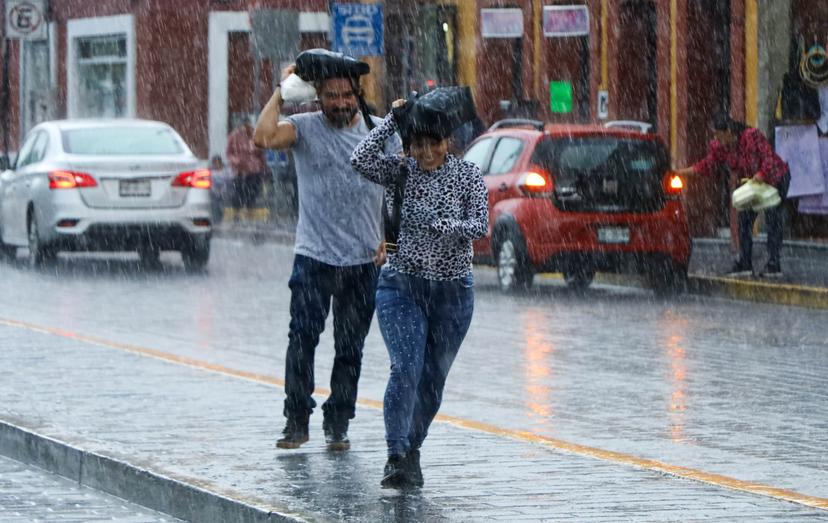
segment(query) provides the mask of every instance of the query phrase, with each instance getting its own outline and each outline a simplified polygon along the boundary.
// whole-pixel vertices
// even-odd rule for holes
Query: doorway
[[[633,120],[651,123],[653,131],[657,131],[658,84],[657,63],[657,19],[655,1],[625,0],[619,6],[620,24],[618,38],[620,44],[618,52],[617,87],[617,118],[624,120]]]
[[[689,0],[687,6],[687,65],[688,69],[687,92],[687,120],[686,139],[688,162],[695,162],[705,156],[708,143],[712,136],[711,125],[715,114],[730,111],[731,69],[730,27],[731,21],[731,0]],[[706,179],[697,179],[688,195],[688,211],[693,236],[713,236],[719,228],[728,227],[730,222],[729,194],[730,190],[729,173],[723,170],[717,176]]]

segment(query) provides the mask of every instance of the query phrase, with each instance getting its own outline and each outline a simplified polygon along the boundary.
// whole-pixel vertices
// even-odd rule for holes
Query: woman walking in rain
[[[381,485],[385,488],[401,488],[424,485],[420,465],[420,449],[431,423],[439,408],[447,375],[471,322],[473,307],[472,240],[485,236],[488,226],[487,192],[478,166],[448,154],[448,137],[474,113],[469,88],[438,88],[415,100],[394,102],[392,111],[356,148],[350,159],[355,170],[368,179],[386,187],[392,226],[399,226],[395,252],[389,247],[388,262],[381,271],[376,294],[376,307],[379,324],[391,360],[391,371],[384,398],[384,415],[388,456]],[[400,131],[409,157],[384,154],[383,145],[396,131]]]

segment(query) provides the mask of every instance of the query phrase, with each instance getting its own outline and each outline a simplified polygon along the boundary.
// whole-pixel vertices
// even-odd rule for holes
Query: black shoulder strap
[[[399,234],[404,193],[408,172],[405,162],[402,162],[396,177],[393,189],[393,209],[389,214],[387,199],[383,198],[383,218],[385,234],[386,248],[388,252],[397,252],[397,241]],[[358,103],[366,125],[370,132],[375,126],[370,114],[367,103],[362,95],[358,94]],[[358,80],[352,78],[351,83],[355,92],[359,93],[359,85]]]

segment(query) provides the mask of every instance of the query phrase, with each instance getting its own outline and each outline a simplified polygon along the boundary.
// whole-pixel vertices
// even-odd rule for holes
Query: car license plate
[[[143,180],[119,180],[119,195],[122,197],[149,197],[151,194],[151,184],[150,180],[145,179]]]
[[[629,243],[630,237],[630,232],[628,227],[602,227],[598,229],[598,240],[600,243],[619,244],[624,244]]]

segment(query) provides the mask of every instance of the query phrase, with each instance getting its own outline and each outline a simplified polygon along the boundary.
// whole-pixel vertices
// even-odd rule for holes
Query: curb
[[[802,307],[816,309],[828,309],[828,289],[787,284],[775,284],[757,281],[748,281],[731,278],[696,275],[688,276],[687,292],[694,295],[715,297],[746,301]],[[633,287],[647,289],[647,285],[637,276],[611,273],[599,273],[596,277],[596,281],[613,285]]]
[[[0,420],[0,453],[14,460],[35,466],[67,478],[77,483],[185,521],[233,521],[257,523],[304,522],[308,520],[297,515],[280,512],[252,501],[248,502],[238,500],[195,485],[199,481],[178,479],[104,455],[84,450],[73,445],[45,436],[4,420]]]
[[[718,297],[739,300],[818,309],[828,309],[828,289],[798,285],[769,283],[757,281],[748,281],[729,278],[690,274],[688,281],[688,292],[695,295]],[[295,236],[291,231],[277,230],[269,230],[241,229],[234,231],[216,231],[216,236],[227,238],[236,237],[247,238],[255,242],[272,241],[282,243],[291,243]],[[642,288],[648,288],[637,276],[630,275],[603,273],[596,280],[615,285]],[[822,245],[816,249],[826,249]]]
[[[692,294],[697,294],[749,301],[769,303],[818,309],[828,309],[828,289],[786,284],[772,284],[764,282],[746,281],[730,278],[703,276],[690,276],[688,284],[689,290]]]

